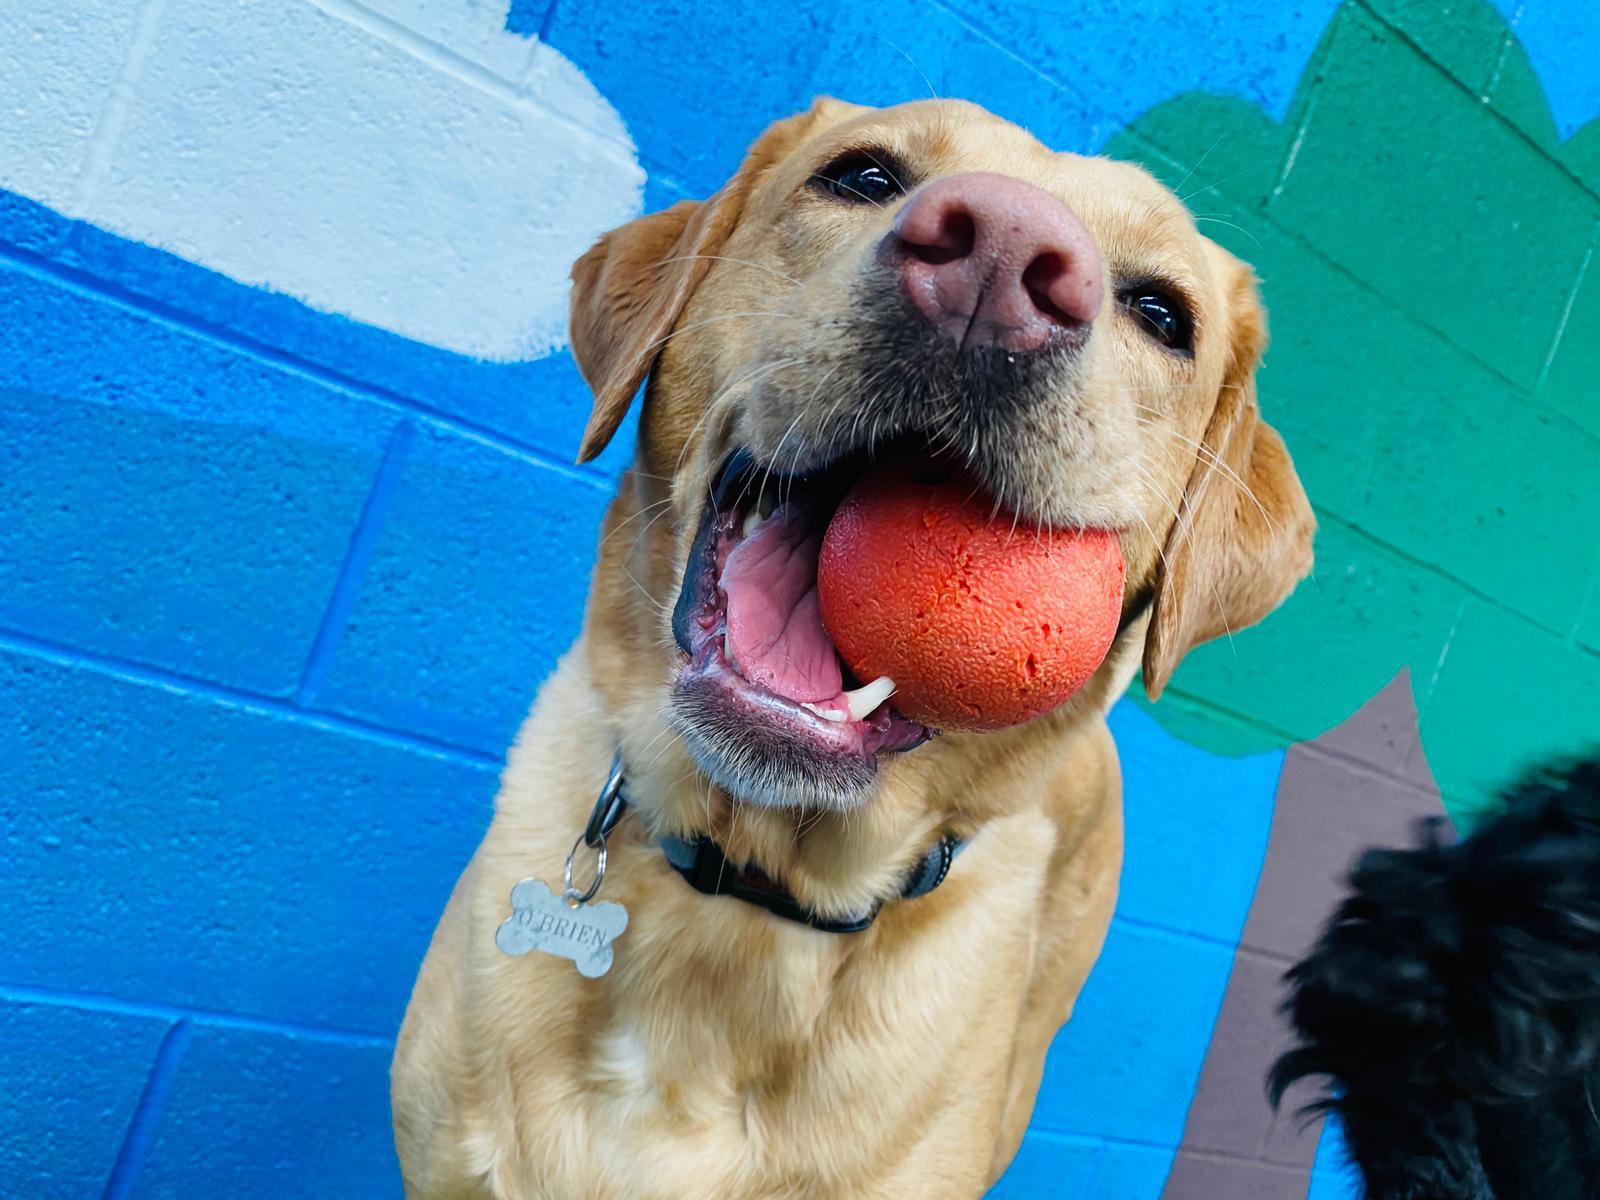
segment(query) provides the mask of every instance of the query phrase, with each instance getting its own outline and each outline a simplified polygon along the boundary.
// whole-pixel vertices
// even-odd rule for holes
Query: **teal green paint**
[[[1552,161],[1483,110],[1482,103],[1435,70],[1384,27],[1361,16],[1337,20],[1292,168],[1269,204],[1271,215],[1398,305],[1416,313],[1508,379],[1529,388],[1535,383],[1600,209]]]
[[[1582,270],[1582,277],[1568,313],[1560,342],[1555,347],[1537,394],[1540,400],[1594,437],[1600,438],[1600,252],[1600,229],[1596,230],[1595,242]]]
[[[1506,54],[1510,34],[1499,15],[1477,0],[1367,0],[1366,6],[1377,19],[1392,28],[1438,66],[1476,94],[1484,94]]]
[[[1245,102],[1199,94],[1181,96],[1149,113],[1110,145],[1110,153],[1144,162],[1184,195],[1208,234],[1257,266],[1275,337],[1258,381],[1266,416],[1284,433],[1321,518],[1316,574],[1266,623],[1196,651],[1173,680],[1178,703],[1153,706],[1166,727],[1213,750],[1237,754],[1316,735],[1354,711],[1401,668],[1409,666],[1421,712],[1425,751],[1455,815],[1468,815],[1492,787],[1526,762],[1600,737],[1600,328],[1600,265],[1594,262],[1600,219],[1600,121],[1559,143],[1537,82],[1505,22],[1484,4],[1376,0],[1346,3],[1333,18],[1281,125]]]
[[[1493,778],[1487,763],[1521,761],[1543,749],[1595,744],[1600,735],[1595,713],[1600,693],[1600,656],[1574,649],[1565,640],[1529,627],[1510,612],[1471,600],[1461,614],[1445,671],[1441,673],[1421,722],[1422,736],[1438,781],[1447,798],[1456,796],[1460,807],[1471,808]],[[1464,746],[1464,730],[1483,740],[1478,747]]]

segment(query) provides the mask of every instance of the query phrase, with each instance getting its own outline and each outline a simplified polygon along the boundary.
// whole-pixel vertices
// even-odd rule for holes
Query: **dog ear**
[[[756,180],[781,158],[818,117],[844,107],[822,97],[807,112],[778,121],[761,135],[732,179],[706,202],[682,201],[665,211],[643,216],[602,236],[573,266],[569,337],[575,358],[595,400],[578,452],[578,462],[591,460],[607,445],[695,292],[740,217]]]
[[[720,194],[707,202],[683,200],[664,211],[644,216],[606,234],[573,265],[569,336],[573,353],[595,400],[578,451],[578,462],[592,460],[609,442],[710,262],[704,255],[715,254],[734,216],[718,214],[729,207]]]
[[[1221,389],[1174,523],[1167,537],[1155,588],[1142,665],[1143,687],[1151,700],[1158,698],[1181,659],[1196,645],[1257,622],[1280,604],[1311,567],[1315,517],[1281,437],[1259,417],[1253,375],[1266,341],[1265,319],[1250,270],[1238,263],[1230,303],[1235,334]]]

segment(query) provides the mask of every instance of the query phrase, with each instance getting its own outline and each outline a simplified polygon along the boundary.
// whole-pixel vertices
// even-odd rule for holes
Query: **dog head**
[[[1289,1087],[1308,1077],[1324,1076],[1328,1085],[1306,1111],[1336,1111],[1369,1196],[1475,1200],[1489,1196],[1588,1197],[1600,1176],[1600,1127],[1594,1108],[1600,1077],[1600,758],[1537,771],[1508,793],[1506,806],[1461,843],[1450,842],[1440,821],[1428,822],[1413,848],[1372,850],[1363,855],[1350,876],[1351,891],[1335,910],[1314,948],[1289,971],[1285,1009],[1297,1043],[1276,1062],[1268,1078],[1269,1097],[1277,1105]]]
[[[1600,1061],[1600,757],[1536,771],[1507,793],[1504,807],[1462,843],[1451,842],[1440,818],[1427,822],[1415,848],[1368,850],[1350,874],[1351,892],[1333,914],[1315,948],[1287,974],[1290,990],[1286,1011],[1302,1042],[1276,1065],[1269,1088],[1275,1102],[1297,1078],[1322,1073],[1359,1098],[1425,1082],[1482,1102],[1527,1099]]]
[[[638,456],[608,517],[588,619],[591,666],[631,759],[691,762],[721,795],[768,808],[860,810],[897,770],[957,783],[973,766],[1050,742],[1115,699],[1142,660],[1145,690],[1157,697],[1188,648],[1264,617],[1309,568],[1313,516],[1280,438],[1259,416],[1252,378],[1266,335],[1251,271],[1203,236],[1175,196],[1134,165],[1049,151],[1025,131],[964,102],[928,101],[878,111],[826,100],[769,128],[718,194],[642,218],[605,236],[573,268],[572,347],[596,399],[579,457],[592,458],[614,434],[639,387],[647,382]],[[945,736],[908,755],[928,734],[884,703],[858,720],[830,721],[801,706],[807,688],[831,685],[839,670],[830,644],[786,645],[784,662],[731,661],[722,637],[727,599],[719,578],[731,547],[777,500],[796,524],[789,549],[813,573],[817,535],[843,489],[876,457],[956,459],[1006,512],[1029,524],[1107,528],[1120,536],[1128,579],[1121,632],[1097,677],[1062,709],[1014,730]],[[773,589],[780,608],[804,603],[805,582]]]

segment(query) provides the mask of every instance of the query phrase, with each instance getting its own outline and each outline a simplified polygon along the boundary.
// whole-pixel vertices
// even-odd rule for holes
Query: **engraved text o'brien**
[[[607,932],[598,927],[582,921],[558,917],[546,912],[538,912],[528,909],[521,909],[514,912],[513,919],[519,926],[530,927],[526,930],[533,935],[547,933],[556,938],[571,941],[580,945],[602,949],[613,939]]]

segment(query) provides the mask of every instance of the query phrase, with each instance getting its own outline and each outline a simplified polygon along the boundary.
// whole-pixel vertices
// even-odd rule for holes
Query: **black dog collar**
[[[714,840],[703,836],[688,840],[668,835],[659,842],[667,862],[695,889],[705,895],[728,896],[762,908],[776,916],[828,933],[857,933],[869,928],[882,908],[881,903],[862,913],[835,918],[824,917],[801,905],[786,889],[754,866],[733,864]],[[626,813],[629,805],[624,792],[624,775],[620,754],[614,758],[612,768],[589,819],[582,840],[593,849],[600,846]],[[909,899],[924,896],[941,885],[964,842],[947,835],[931,846],[904,880],[898,897]]]
[[[775,915],[828,933],[857,933],[869,928],[881,909],[881,904],[854,916],[826,918],[806,908],[778,884],[753,866],[740,867],[728,861],[722,849],[710,838],[700,837],[689,841],[670,836],[661,838],[661,846],[667,860],[694,889],[706,895],[725,895],[759,906]],[[952,837],[943,837],[929,849],[903,883],[899,896],[906,899],[924,896],[942,884],[962,843]]]

